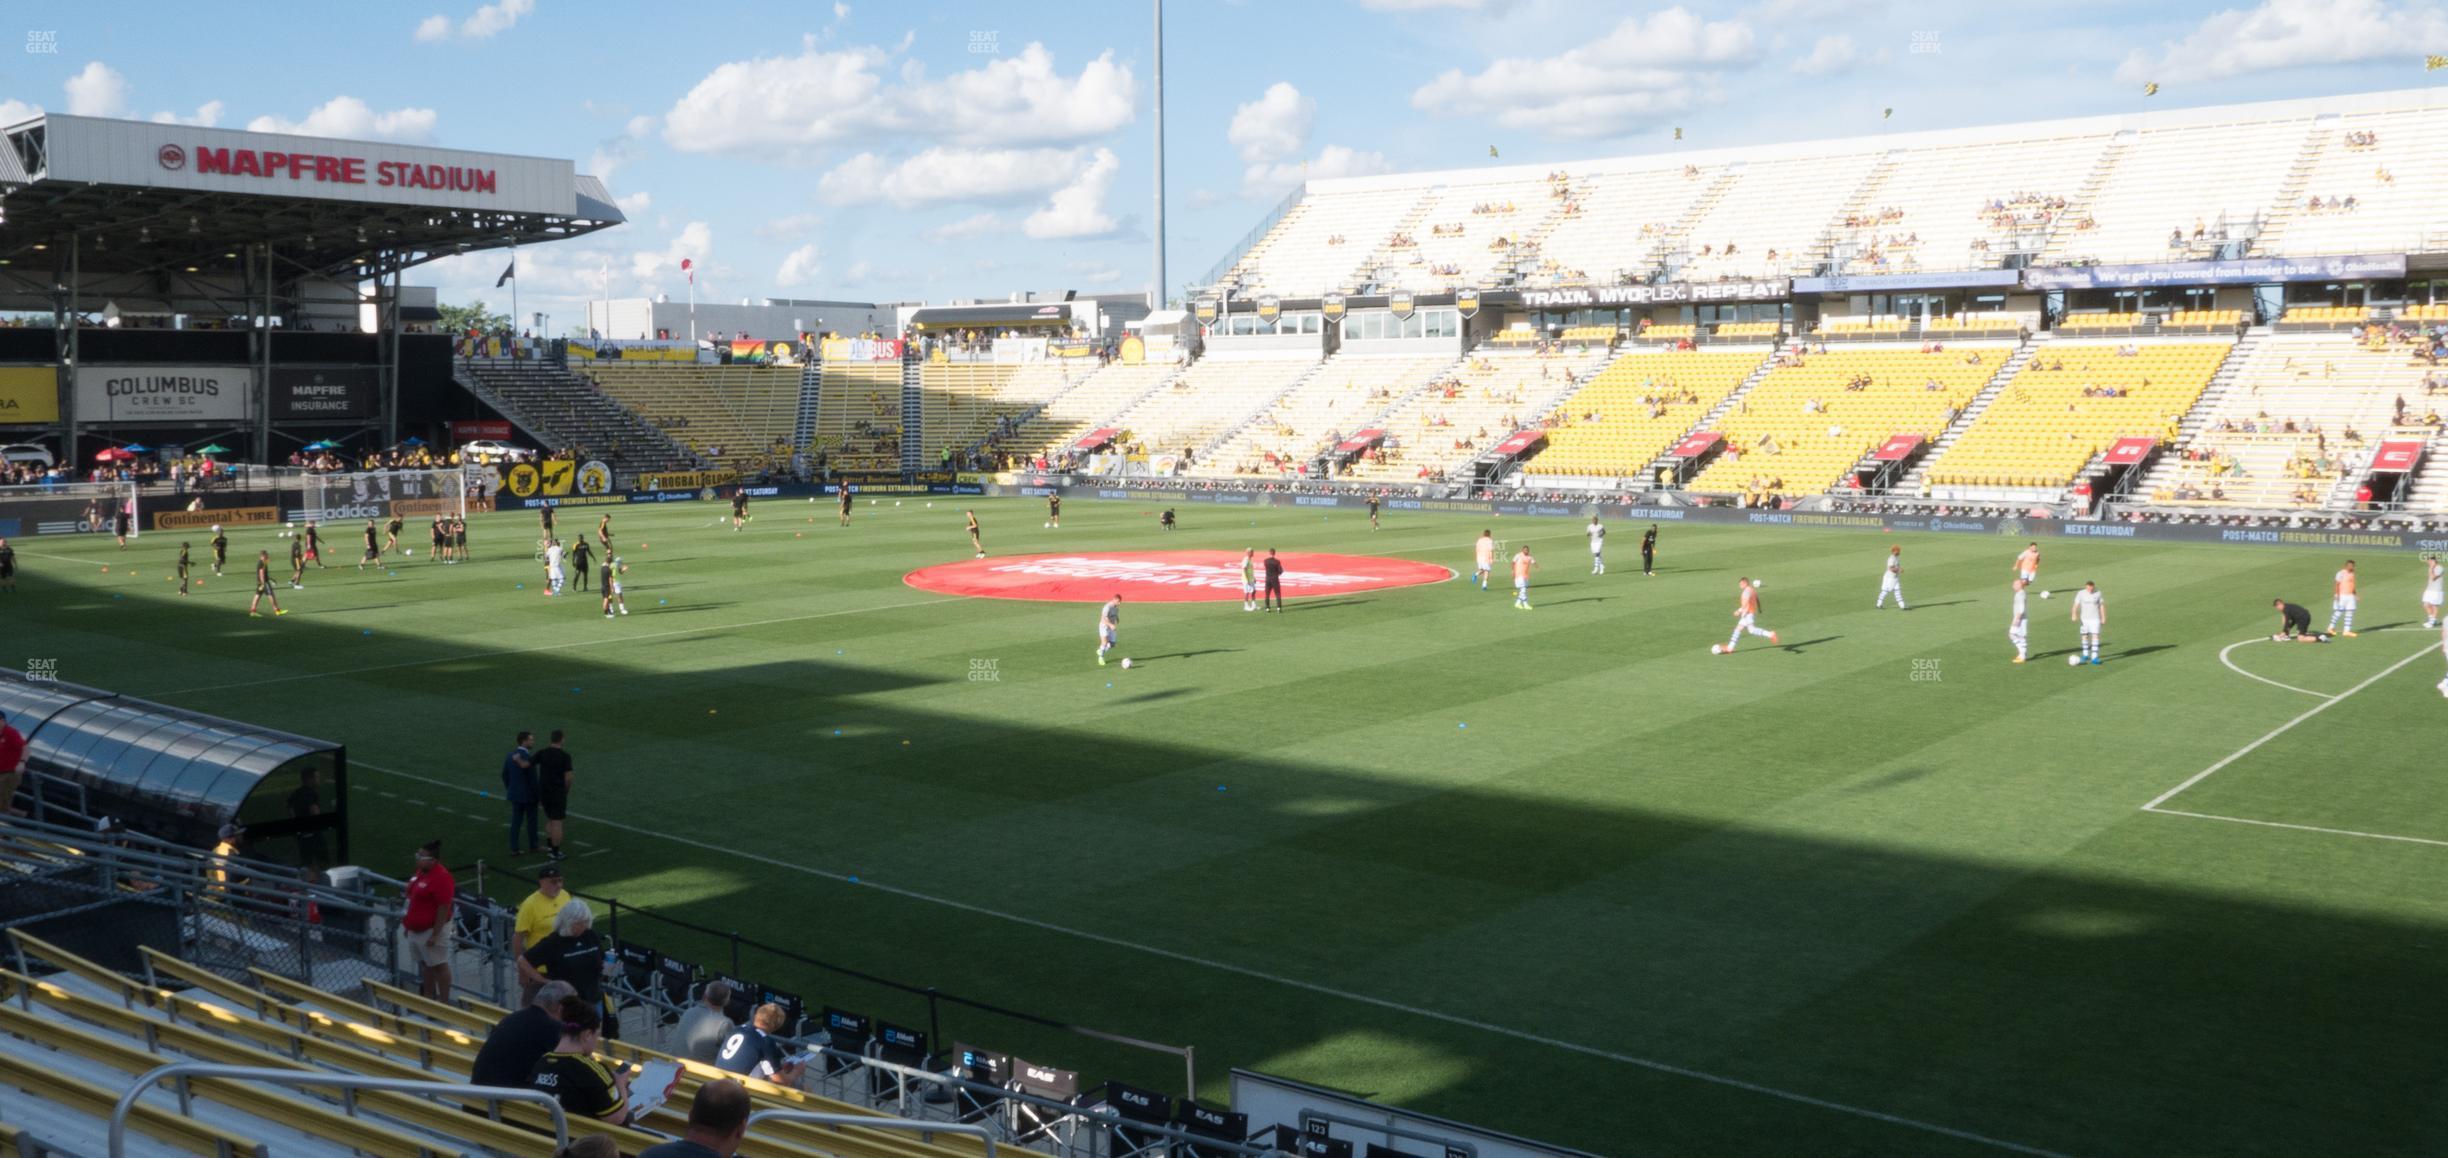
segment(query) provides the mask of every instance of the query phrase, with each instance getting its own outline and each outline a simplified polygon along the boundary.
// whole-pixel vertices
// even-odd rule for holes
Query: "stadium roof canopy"
[[[360,282],[453,254],[576,237],[626,220],[599,179],[576,174],[569,160],[51,114],[0,130],[0,309],[52,309],[54,289],[77,279],[82,294],[135,293],[158,301],[222,302],[236,283]]]

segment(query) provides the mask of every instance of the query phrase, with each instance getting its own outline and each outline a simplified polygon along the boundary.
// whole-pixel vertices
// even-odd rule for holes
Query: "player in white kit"
[[[2353,639],[2357,634],[2353,629],[2358,600],[2355,562],[2348,560],[2333,578],[2333,608],[2329,632]],[[2339,630],[2342,619],[2343,631]]]
[[[2027,581],[2018,577],[2012,580],[2011,613],[2008,635],[2015,648],[2016,654],[2011,662],[2018,664],[2027,663],[2028,651]]]
[[[1901,545],[1891,546],[1890,555],[1884,560],[1880,590],[1874,609],[1882,607],[1891,594],[1900,610],[1907,610],[1901,587]]]
[[[2423,560],[2425,565],[2425,584],[2421,597],[2425,618],[2424,627],[2429,628],[2441,627],[2443,598],[2443,564],[2438,555],[2429,555]]]
[[[545,558],[547,573],[548,594],[556,596],[562,592],[565,580],[565,574],[563,564],[563,548],[557,539],[548,540],[545,550]]]
[[[1492,535],[1492,530],[1483,530],[1482,535],[1476,540],[1474,548],[1474,579],[1482,591],[1487,590],[1495,552],[1495,542]]]
[[[1603,548],[1606,529],[1594,513],[1586,527],[1593,564],[1592,575],[1605,575],[1605,565],[1603,559]]]
[[[2082,589],[2076,593],[2069,616],[2078,626],[2081,648],[2080,659],[2096,666],[2101,663],[2100,640],[2107,616],[2104,597],[2093,582],[2087,581]]]

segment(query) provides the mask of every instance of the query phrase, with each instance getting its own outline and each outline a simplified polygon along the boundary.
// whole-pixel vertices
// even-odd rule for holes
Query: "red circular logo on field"
[[[174,170],[183,168],[186,162],[186,153],[182,147],[174,143],[165,143],[157,150],[157,160],[162,168]]]
[[[1225,550],[1066,553],[969,560],[923,568],[905,575],[905,583],[923,590],[985,598],[1102,603],[1117,592],[1130,602],[1185,602],[1238,600],[1242,593],[1241,553]],[[1437,583],[1455,574],[1446,567],[1402,559],[1329,554],[1287,553],[1279,556],[1284,565],[1283,585],[1286,598],[1312,597]],[[1257,556],[1259,582],[1263,585],[1265,555]]]

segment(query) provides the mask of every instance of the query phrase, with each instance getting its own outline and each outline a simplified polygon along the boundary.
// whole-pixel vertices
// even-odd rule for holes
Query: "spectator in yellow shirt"
[[[568,900],[564,890],[562,868],[557,864],[547,864],[538,872],[537,891],[522,901],[515,913],[512,947],[514,958],[521,957],[537,943],[554,932],[555,922]],[[522,1005],[532,1000],[537,985],[522,978]]]

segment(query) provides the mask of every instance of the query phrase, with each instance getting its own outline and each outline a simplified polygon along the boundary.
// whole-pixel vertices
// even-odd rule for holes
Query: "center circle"
[[[907,585],[926,591],[985,598],[1101,603],[1119,592],[1127,602],[1205,602],[1238,600],[1242,591],[1242,553],[1226,550],[1182,550],[1178,551],[1057,553],[967,560],[921,568],[904,576]],[[1278,556],[1283,565],[1283,590],[1286,598],[1306,598],[1438,583],[1456,574],[1446,567],[1399,558],[1289,552]],[[1256,576],[1263,587],[1266,554],[1255,556]]]

